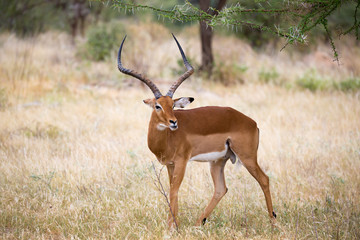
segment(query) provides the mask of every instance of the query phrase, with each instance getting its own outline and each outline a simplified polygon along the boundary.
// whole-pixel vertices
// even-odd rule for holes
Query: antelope
[[[229,158],[233,164],[238,160],[242,163],[259,184],[265,196],[267,209],[271,222],[275,222],[276,215],[273,209],[269,185],[269,177],[262,171],[257,162],[257,153],[259,142],[259,130],[255,121],[235,109],[228,107],[209,106],[186,110],[174,110],[174,108],[183,108],[195,100],[191,97],[184,97],[173,99],[174,91],[195,71],[187,59],[177,39],[172,35],[180,51],[186,70],[173,84],[164,97],[155,84],[149,79],[133,70],[124,68],[121,61],[121,54],[126,35],[121,43],[118,53],[118,71],[138,79],[147,85],[154,94],[154,98],[144,100],[142,101],[153,109],[149,123],[147,141],[148,147],[162,165],[166,165],[170,184],[170,211],[168,219],[169,229],[178,224],[176,217],[178,212],[178,192],[183,179],[187,164],[192,161],[209,162],[211,174],[214,186],[214,193],[210,202],[196,222],[196,226],[204,224],[213,210],[228,190],[225,182],[224,169]]]

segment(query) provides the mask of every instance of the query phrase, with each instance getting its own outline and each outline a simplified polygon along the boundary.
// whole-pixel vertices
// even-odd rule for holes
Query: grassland
[[[168,231],[166,221],[168,209],[164,198],[155,186],[156,178],[152,165],[153,162],[158,173],[162,167],[146,147],[147,126],[151,111],[141,100],[152,96],[150,91],[117,71],[114,56],[103,62],[91,62],[76,56],[77,49],[66,34],[53,32],[21,41],[11,34],[0,35],[0,238],[5,239],[360,239],[360,91],[341,91],[334,88],[305,90],[295,84],[310,72],[319,79],[338,82],[359,76],[360,50],[349,43],[338,47],[343,56],[341,68],[331,61],[331,49],[319,47],[309,54],[296,55],[290,52],[279,53],[273,50],[262,53],[254,52],[245,42],[229,37],[215,37],[216,58],[223,61],[215,70],[218,77],[222,77],[230,87],[217,82],[209,83],[201,76],[194,76],[177,90],[176,96],[194,96],[196,101],[190,107],[210,105],[231,106],[256,120],[261,131],[259,154],[259,164],[270,177],[274,207],[278,215],[276,228],[272,228],[267,217],[264,197],[259,186],[245,168],[228,163],[226,167],[226,179],[229,190],[204,227],[193,227],[195,221],[212,196],[213,188],[207,164],[189,163],[179,196],[179,218],[181,223],[179,231]],[[172,40],[165,30],[162,38],[153,38],[148,26],[132,26],[128,28],[130,38],[128,43],[133,49],[125,48],[124,65],[146,71],[165,92],[179,68],[176,62],[180,57]],[[199,61],[199,45],[194,28],[178,35],[183,47],[195,64]],[[162,183],[168,188],[166,169],[161,172]]]

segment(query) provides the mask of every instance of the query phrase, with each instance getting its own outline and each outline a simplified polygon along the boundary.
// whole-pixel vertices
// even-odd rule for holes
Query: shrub
[[[281,85],[281,81],[280,83],[279,80],[278,81],[280,75],[275,68],[273,68],[268,71],[267,71],[263,69],[259,72],[259,81],[263,83],[273,83],[277,85]]]
[[[324,90],[328,88],[328,81],[325,79],[318,76],[314,70],[307,72],[303,77],[299,78],[296,82],[297,86],[304,89],[308,89],[313,92],[320,90]]]
[[[119,21],[114,21],[109,23],[104,24],[100,24],[89,29],[87,33],[87,41],[84,46],[81,50],[81,55],[87,58],[97,61],[101,61],[106,59],[110,55],[113,50],[117,48],[122,39],[125,34],[125,28]]]
[[[345,80],[335,84],[334,85],[335,88],[340,90],[343,91],[355,91],[360,90],[360,78],[349,78]]]
[[[239,65],[233,62],[219,61],[218,60],[214,67],[212,75],[212,79],[215,81],[220,82],[226,86],[232,85],[236,83],[244,83],[243,74],[247,71],[248,67],[244,65]]]

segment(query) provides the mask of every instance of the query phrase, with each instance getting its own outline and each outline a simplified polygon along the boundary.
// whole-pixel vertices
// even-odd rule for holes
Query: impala
[[[273,211],[268,177],[257,164],[257,153],[259,142],[259,130],[255,121],[235,109],[228,107],[207,106],[188,110],[174,110],[174,108],[183,108],[195,99],[190,97],[173,98],[174,93],[181,83],[189,77],[194,71],[175,36],[173,35],[180,52],[187,71],[179,77],[170,88],[164,97],[155,84],[144,76],[132,70],[123,67],[121,61],[121,54],[126,35],[121,44],[118,54],[118,69],[123,73],[138,79],[147,85],[153,93],[155,98],[144,100],[144,103],[148,105],[153,109],[148,130],[148,147],[162,165],[166,165],[170,183],[170,212],[168,220],[169,227],[177,223],[176,217],[178,210],[178,191],[184,176],[187,163],[191,161],[209,162],[215,191],[210,202],[198,219],[196,225],[204,223],[218,203],[227,191],[224,174],[224,168],[229,158],[233,164],[239,160],[258,182],[264,192],[268,213],[273,223],[277,215]]]

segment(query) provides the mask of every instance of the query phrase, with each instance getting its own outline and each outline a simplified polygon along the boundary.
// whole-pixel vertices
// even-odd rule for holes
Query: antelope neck
[[[155,154],[160,162],[163,163],[163,158],[164,160],[167,154],[165,150],[167,149],[168,138],[168,134],[170,134],[170,129],[167,128],[162,130],[159,130],[158,125],[160,122],[155,112],[153,112],[150,120],[148,132],[148,146],[151,151]]]

